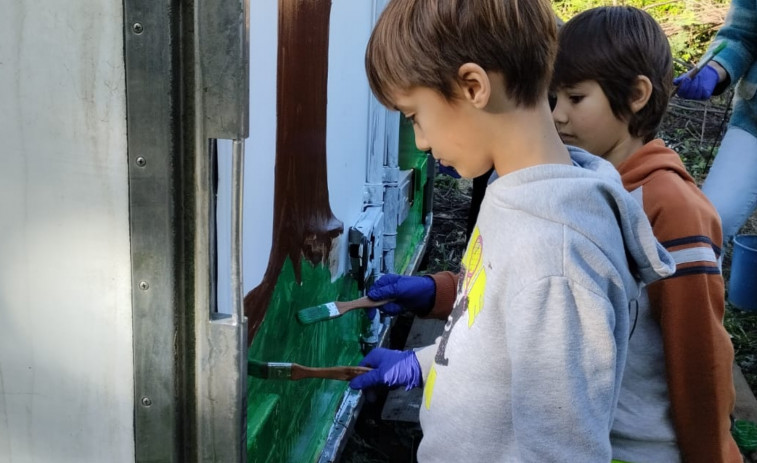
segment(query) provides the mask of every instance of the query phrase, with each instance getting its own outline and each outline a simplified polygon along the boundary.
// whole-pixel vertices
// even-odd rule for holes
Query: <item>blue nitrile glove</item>
[[[707,65],[692,79],[684,75],[674,79],[674,85],[680,85],[677,91],[677,95],[683,98],[697,100],[705,100],[711,97],[719,79],[717,71],[711,66]]]
[[[453,178],[461,178],[460,174],[456,171],[454,167],[450,166],[445,166],[440,163],[438,163],[438,171],[440,174],[444,174],[449,176]]]
[[[400,386],[405,386],[407,390],[420,386],[422,377],[419,363],[414,351],[402,351],[383,348],[375,348],[361,361],[359,365],[373,368],[373,370],[358,376],[350,381],[349,386],[354,389],[362,389],[377,386],[386,386],[392,388]]]
[[[392,315],[396,315],[403,312],[407,309],[419,315],[426,315],[434,305],[436,292],[435,281],[429,276],[407,276],[395,274],[386,274],[377,280],[367,292],[367,296],[373,300],[391,299],[395,302],[389,302],[378,308],[383,312]]]

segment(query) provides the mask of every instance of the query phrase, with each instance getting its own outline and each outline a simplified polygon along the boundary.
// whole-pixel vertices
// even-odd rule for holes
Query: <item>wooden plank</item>
[[[735,419],[740,420],[745,420],[757,422],[757,400],[753,392],[750,388],[738,365],[734,364],[733,369],[733,380],[736,391],[736,400],[733,414]]]

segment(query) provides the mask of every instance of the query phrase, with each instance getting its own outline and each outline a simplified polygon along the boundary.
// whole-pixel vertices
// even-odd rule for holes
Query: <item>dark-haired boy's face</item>
[[[461,100],[448,101],[438,92],[429,88],[419,87],[408,90],[391,92],[396,109],[403,113],[413,124],[417,149],[424,151],[431,151],[432,155],[444,165],[454,167],[461,176],[471,178],[484,174],[492,167],[492,160],[486,156],[486,152],[481,142],[487,138],[481,131],[481,125],[476,117],[478,111],[465,101]]]
[[[591,153],[604,158],[617,166],[623,159],[618,159],[620,152],[619,148],[630,138],[627,122],[616,117],[611,108],[610,103],[598,82],[590,79],[571,86],[560,87],[555,91],[556,101],[552,114],[555,125],[564,143],[582,148]]]

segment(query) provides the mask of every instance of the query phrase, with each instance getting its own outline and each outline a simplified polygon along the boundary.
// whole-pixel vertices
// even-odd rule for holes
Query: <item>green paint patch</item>
[[[429,157],[425,152],[420,151],[416,148],[413,128],[411,123],[406,118],[400,117],[400,123],[398,163],[401,170],[414,169],[414,187],[412,203],[408,216],[397,230],[397,246],[395,250],[395,269],[398,274],[404,272],[418,245],[423,238],[425,228],[424,197],[428,181]]]
[[[280,420],[280,412],[279,408],[280,396],[273,394],[258,394],[251,398],[248,407],[248,417],[255,416],[254,420],[248,418],[247,429],[248,437],[247,441],[248,451],[248,455],[254,455],[257,457],[251,461],[267,461],[262,459],[257,459],[258,456],[267,455],[270,451],[270,443],[277,441],[278,427],[277,425]]]
[[[339,318],[303,326],[296,320],[296,312],[304,308],[336,300],[350,300],[359,296],[356,283],[346,276],[332,282],[330,270],[322,265],[315,267],[303,260],[301,266],[301,283],[296,283],[292,261],[287,259],[277,282],[265,319],[248,352],[248,358],[265,362],[293,362],[308,366],[321,367],[340,365],[356,365],[362,357],[359,340],[365,317],[362,311],[352,311]],[[248,462],[301,462],[314,461],[321,452],[337,408],[348,385],[342,381],[311,379],[296,381],[264,379],[249,377],[247,434]]]

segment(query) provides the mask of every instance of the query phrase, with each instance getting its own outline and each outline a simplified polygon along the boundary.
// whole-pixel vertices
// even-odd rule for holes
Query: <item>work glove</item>
[[[711,65],[707,65],[692,79],[685,74],[674,79],[674,85],[678,86],[677,95],[683,98],[697,100],[706,100],[711,97],[719,79],[717,71]]]
[[[350,381],[349,386],[354,389],[363,389],[378,386],[385,386],[392,388],[403,386],[408,390],[420,386],[422,376],[418,359],[413,351],[402,351],[383,348],[375,348],[361,361],[359,365],[373,368],[373,370],[355,377]]]
[[[395,274],[386,274],[378,279],[367,292],[367,296],[374,301],[389,299],[394,300],[379,307],[382,312],[391,315],[396,315],[408,310],[419,315],[427,315],[435,303],[436,287],[434,280],[429,276],[406,276]]]

